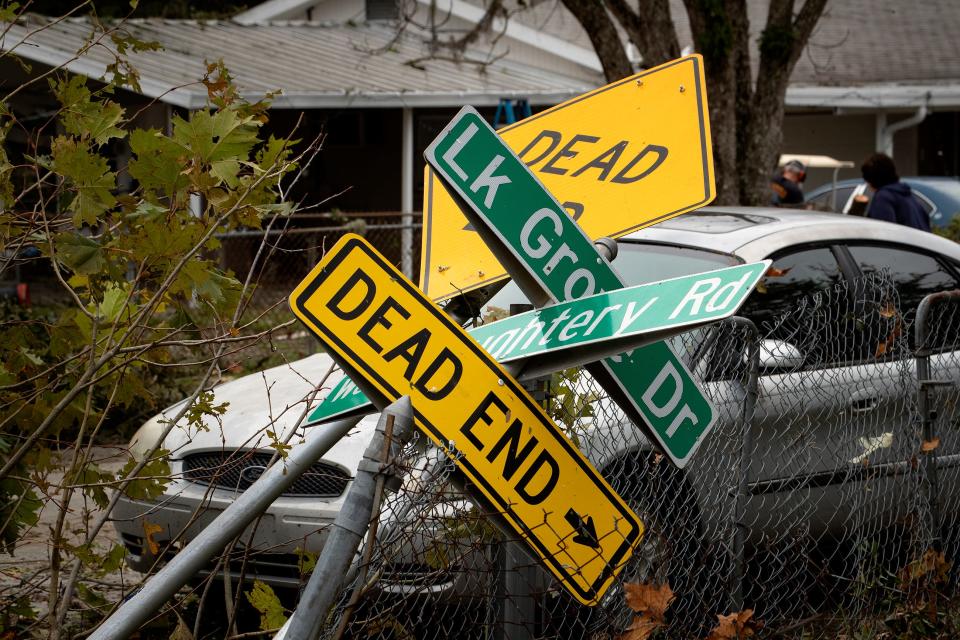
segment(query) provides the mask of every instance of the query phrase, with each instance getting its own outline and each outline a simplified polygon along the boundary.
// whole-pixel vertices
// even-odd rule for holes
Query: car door
[[[865,299],[855,273],[839,246],[810,246],[774,254],[772,268],[740,312],[756,324],[761,334],[761,368],[758,383],[759,394],[751,430],[751,449],[746,516],[755,533],[781,534],[801,525],[814,531],[840,530],[877,517],[889,519],[900,513],[899,501],[875,500],[879,496],[904,493],[896,476],[872,477],[868,470],[875,466],[894,464],[907,458],[902,443],[911,426],[906,388],[911,378],[902,361],[876,362],[877,345],[884,341],[886,353],[898,353],[902,346],[897,335],[889,345],[888,299]],[[869,477],[871,486],[866,492],[864,484]]]
[[[911,357],[904,364],[911,378],[905,389],[914,396],[918,391],[915,361],[912,351],[915,346],[915,324],[918,305],[928,294],[960,288],[956,271],[949,261],[940,256],[900,245],[876,243],[849,244],[847,249],[860,271],[867,276],[882,274],[894,282],[899,298],[898,305],[905,334],[904,338],[911,348]],[[960,332],[960,313],[956,306],[942,306],[932,309],[927,346],[933,351],[929,359],[930,379],[952,384],[934,389],[933,405],[944,418],[937,423],[937,459],[941,472],[942,503],[949,503],[960,497],[960,481],[958,465],[960,459],[960,431],[952,423],[956,417],[955,409],[960,381],[960,352],[956,351]],[[922,439],[919,421],[915,421],[908,440],[902,443],[906,455],[911,458],[917,455]]]

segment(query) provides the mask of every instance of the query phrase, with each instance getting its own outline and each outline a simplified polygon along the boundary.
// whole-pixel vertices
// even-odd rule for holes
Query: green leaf
[[[110,603],[102,594],[83,583],[79,582],[77,585],[77,594],[81,601],[96,609],[105,607]]]
[[[60,136],[54,140],[51,146],[53,160],[52,169],[70,182],[76,194],[67,207],[74,215],[74,224],[78,226],[82,223],[93,225],[97,223],[98,218],[114,205],[116,200],[111,191],[116,187],[115,173],[109,171],[107,160],[98,154],[93,153],[89,147],[81,144],[78,140]]]
[[[160,448],[140,471],[137,478],[128,483],[123,493],[131,498],[141,500],[152,500],[162,496],[166,487],[170,482],[169,451]],[[118,478],[126,477],[138,463],[132,456],[118,473]]]
[[[177,292],[185,292],[189,289],[192,294],[211,303],[218,308],[228,308],[238,301],[242,285],[239,281],[222,273],[213,267],[209,261],[195,261],[187,263],[182,269],[173,290]]]
[[[103,248],[96,240],[74,232],[64,232],[55,237],[54,244],[58,260],[65,266],[77,274],[95,274],[103,271],[106,266],[106,257]]]
[[[307,575],[315,569],[318,557],[318,554],[297,547],[294,551],[298,558],[298,569],[301,576]]]
[[[212,113],[205,111],[196,111],[188,121],[178,118],[174,118],[174,140],[205,164],[225,160],[247,160],[253,148],[258,142],[257,129],[260,123],[255,121],[252,117],[241,117],[234,109],[226,109]]]
[[[11,22],[15,20],[20,6],[19,2],[12,2],[0,7],[0,21],[7,22]]]
[[[51,82],[51,88],[63,107],[61,116],[65,131],[79,138],[92,138],[96,144],[101,145],[113,138],[122,138],[127,134],[117,126],[123,118],[124,112],[120,105],[109,100],[93,101],[91,92],[86,86],[85,76],[76,75],[69,78]]]
[[[174,197],[190,183],[187,176],[183,174],[186,154],[182,148],[156,129],[138,130],[131,132],[129,139],[131,150],[135,157],[128,162],[128,172],[143,188],[156,194]]]
[[[103,565],[101,568],[104,574],[111,573],[121,567],[126,555],[126,551],[125,547],[122,543],[118,543],[106,554]]]
[[[261,613],[260,629],[264,631],[279,629],[287,620],[285,610],[271,587],[260,581],[255,579],[253,588],[245,594],[251,605]]]
[[[104,293],[103,300],[98,309],[100,317],[108,321],[112,324],[116,322],[126,308],[127,300],[129,296],[129,286],[126,282],[122,285],[110,283]]]

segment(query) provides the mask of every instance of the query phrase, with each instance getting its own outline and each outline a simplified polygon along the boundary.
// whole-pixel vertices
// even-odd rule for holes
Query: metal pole
[[[89,636],[90,640],[125,640],[162,607],[165,602],[202,569],[211,558],[222,550],[229,541],[241,534],[248,524],[267,509],[274,500],[359,422],[360,417],[351,417],[314,427],[312,435],[305,443],[293,446],[285,460],[276,462],[253,484],[245,491],[162,569],[151,578]]]
[[[342,594],[343,579],[374,515],[377,478],[389,460],[396,456],[413,433],[413,409],[409,396],[404,396],[387,407],[381,414],[376,431],[365,451],[346,499],[333,524],[315,568],[302,594],[298,605],[286,627],[284,638],[288,640],[312,640],[319,637],[327,613],[336,598]]]
[[[411,108],[403,107],[402,114],[401,202],[402,221],[401,238],[401,271],[408,278],[413,279],[413,181],[414,141],[413,112]]]
[[[918,386],[918,408],[920,415],[923,442],[932,442],[936,435],[937,410],[931,406],[930,394],[935,386],[952,386],[952,381],[940,381],[931,379],[929,364],[929,360],[933,345],[928,345],[928,321],[930,310],[935,304],[943,302],[954,303],[960,302],[960,291],[950,291],[931,294],[925,297],[918,306],[916,317],[915,349]],[[929,451],[921,452],[921,470],[924,483],[932,539],[932,547],[937,550],[941,549],[941,524],[939,502],[938,452],[936,447]]]

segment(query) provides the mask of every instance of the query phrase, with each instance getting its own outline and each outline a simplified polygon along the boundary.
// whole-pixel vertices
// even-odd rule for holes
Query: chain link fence
[[[902,305],[893,283],[883,274],[871,274],[852,285],[801,293],[784,309],[768,309],[762,295],[752,297],[740,316],[677,336],[672,342],[717,409],[718,421],[690,464],[682,472],[659,454],[585,370],[570,369],[527,384],[534,397],[646,524],[646,535],[600,604],[586,608],[567,595],[499,522],[498,510],[476,499],[453,462],[422,442],[407,447],[395,462],[403,481],[384,500],[332,611],[310,613],[323,618],[323,637],[398,640],[449,638],[486,640],[696,638],[954,638],[960,630],[954,564],[960,545],[956,516],[960,508],[960,291],[930,295],[916,309]],[[213,573],[225,566],[247,583],[227,589],[233,598],[259,576],[285,576],[292,606],[309,573],[309,557],[259,548],[252,533],[210,567]],[[301,278],[313,263],[302,253],[321,250],[350,228],[341,226],[279,236],[272,246],[290,271],[264,267],[261,288],[283,277]],[[226,259],[241,260],[244,235],[233,235],[223,243]],[[303,548],[325,529],[304,527]],[[394,234],[394,226],[378,225],[370,234]],[[331,469],[318,469],[318,479],[331,481]],[[209,582],[196,587],[197,597],[211,590]],[[219,473],[216,459],[205,466]],[[244,472],[229,466],[223,474]]]
[[[950,637],[960,629],[953,606],[953,561],[960,544],[955,524],[960,488],[960,437],[957,432],[960,367],[960,292],[931,295],[915,310],[901,309],[895,288],[885,277],[872,274],[851,288],[840,286],[801,298],[795,309],[757,325],[740,317],[674,339],[719,412],[720,419],[688,468],[682,472],[644,445],[644,438],[585,371],[569,370],[541,382],[546,408],[647,525],[646,536],[606,597],[595,607],[580,606],[560,590],[519,543],[496,526],[497,513],[464,497],[469,494],[451,462],[436,458],[407,461],[413,471],[402,488],[382,505],[380,531],[363,567],[328,620],[325,637],[384,638],[684,638],[760,636],[794,638]]]
[[[286,301],[288,294],[310,271],[329,248],[345,233],[354,233],[364,236],[390,261],[399,267],[403,264],[406,251],[412,264],[419,264],[422,226],[419,215],[394,213],[344,214],[333,218],[331,214],[299,214],[290,218],[276,219],[262,229],[238,231],[218,235],[219,246],[217,254],[221,268],[237,274],[250,274],[251,280],[256,286],[246,317],[258,317],[277,325],[290,319]]]

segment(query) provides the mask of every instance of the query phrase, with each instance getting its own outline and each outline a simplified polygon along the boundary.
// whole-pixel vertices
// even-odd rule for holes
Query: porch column
[[[403,107],[402,112],[402,130],[401,193],[401,221],[403,226],[401,230],[401,270],[408,278],[413,279],[413,202],[414,186],[413,182],[414,148],[413,112],[411,107]]]

